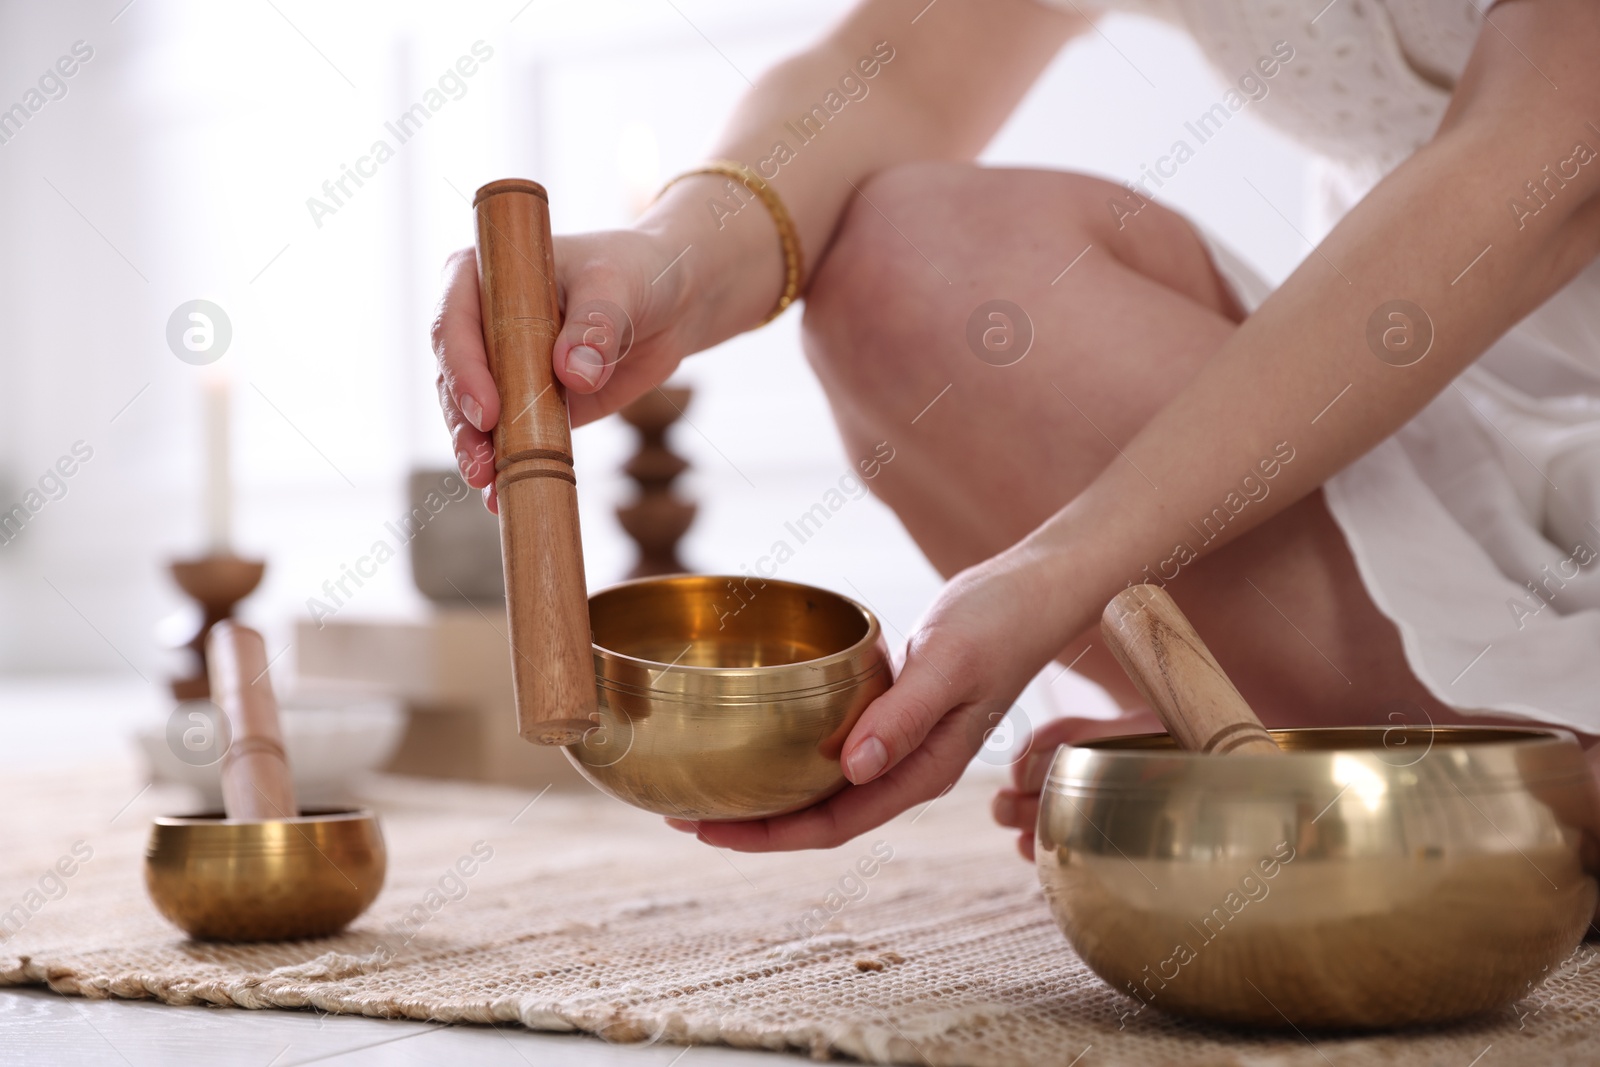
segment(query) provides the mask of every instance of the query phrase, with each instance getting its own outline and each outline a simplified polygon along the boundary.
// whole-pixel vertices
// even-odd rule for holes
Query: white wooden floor
[[[550,1064],[578,1067],[769,1067],[812,1061],[795,1056],[708,1046],[619,1046],[589,1036],[534,1033],[514,1027],[441,1026],[417,1022],[284,1011],[172,1006],[142,1001],[93,1001],[57,995],[42,989],[0,989],[0,1064],[6,1067],[76,1065],[143,1067],[293,1067],[310,1064],[335,1064],[345,1067],[431,1067],[441,1064],[505,1067]]]

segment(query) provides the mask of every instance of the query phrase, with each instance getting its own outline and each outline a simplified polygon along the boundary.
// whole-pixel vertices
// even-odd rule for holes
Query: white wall
[[[0,6],[0,107],[79,39],[96,54],[0,154],[0,509],[81,439],[95,455],[13,543],[0,547],[0,672],[136,672],[158,685],[168,668],[160,640],[182,630],[180,603],[161,566],[201,544],[199,374],[168,351],[163,329],[174,306],[198,296],[218,302],[231,316],[235,339],[223,362],[236,388],[237,544],[270,560],[269,578],[247,614],[280,636],[308,598],[402,509],[403,475],[414,461],[448,462],[447,441],[435,409],[426,330],[438,262],[470,238],[471,214],[461,197],[486,180],[520,172],[549,185],[558,230],[625,225],[638,194],[621,173],[618,144],[647,130],[659,146],[660,178],[698,161],[750,75],[791,49],[838,3],[746,5],[722,0],[424,5],[217,4],[116,1]],[[688,362],[680,374],[699,391],[678,444],[696,465],[687,487],[703,504],[685,553],[697,567],[735,570],[764,551],[782,522],[808,507],[847,464],[801,357],[795,315]],[[1133,179],[1223,87],[1172,29],[1119,17],[1065,51],[985,156],[995,162],[1077,168]],[[1272,275],[1282,275],[1306,252],[1298,236],[1242,182],[1247,177],[1292,219],[1301,216],[1303,160],[1246,115],[1232,123],[1160,193],[1167,202],[1198,215]],[[785,574],[869,596],[896,628],[907,629],[937,583],[888,512],[863,500]],[[480,38],[495,54],[449,104],[336,214],[315,227],[304,202]],[[605,423],[577,434],[591,582],[604,584],[625,568],[628,553],[609,518],[628,435]],[[354,611],[405,611],[416,602],[403,560],[363,588]]]

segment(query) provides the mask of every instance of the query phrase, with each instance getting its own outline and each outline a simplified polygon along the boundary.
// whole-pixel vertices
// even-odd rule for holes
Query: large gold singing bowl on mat
[[[843,743],[863,710],[891,685],[887,646],[873,613],[846,597],[800,584],[742,576],[679,575],[626,582],[596,593],[589,602],[599,706],[597,727],[565,751],[585,777],[612,796],[652,812],[689,819],[728,820],[760,818],[797,810],[832,795],[846,784],[839,763]]]
[[[217,814],[156,818],[147,844],[145,874],[149,894],[160,912],[192,937],[203,940],[254,941],[320,937],[335,934],[369,907],[383,885],[387,853],[377,819],[369,810],[311,811],[291,820],[230,821]]]
[[[1115,989],[1130,996],[1130,1014],[1148,1007],[1212,1021],[1283,1028],[1373,1028],[1453,1020],[1504,1006],[1525,995],[1574,950],[1593,914],[1596,901],[1595,787],[1577,743],[1562,731],[1507,728],[1336,728],[1271,731],[1286,754],[1217,756],[1176,752],[1166,734],[1112,739],[1058,750],[1042,794],[1036,841],[1037,870],[1056,919],[1083,960]]]

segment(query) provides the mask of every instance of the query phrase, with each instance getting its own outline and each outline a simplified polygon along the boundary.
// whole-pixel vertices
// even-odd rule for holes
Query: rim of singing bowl
[[[1077,745],[1062,745],[1054,755],[1044,787],[1049,792],[1078,795],[1164,793],[1176,789],[1201,789],[1217,793],[1302,792],[1329,781],[1336,761],[1353,759],[1383,779],[1385,787],[1416,794],[1480,793],[1546,783],[1583,780],[1588,772],[1571,761],[1570,750],[1579,747],[1574,733],[1555,727],[1450,725],[1446,726],[1356,726],[1274,729],[1269,731],[1285,750],[1281,755],[1230,753],[1226,757],[1179,750],[1166,732],[1100,738]],[[1240,774],[1241,760],[1249,760],[1249,774]],[[1448,753],[1449,760],[1428,760],[1428,756]]]
[[[888,659],[875,654],[882,637],[880,622],[868,607],[842,594],[801,583],[739,575],[683,574],[632,579],[608,587],[589,597],[597,687],[617,694],[719,705],[768,704],[776,699],[826,695],[855,688],[872,675],[888,670]],[[836,618],[848,616],[852,641],[825,655],[749,666],[721,666],[671,662],[634,655],[609,646],[618,636],[607,632],[607,612],[626,616],[651,604],[698,605],[698,612],[680,611],[666,613],[690,635],[717,618],[707,612],[728,596],[728,582],[764,582],[749,603],[758,606],[769,587],[780,595],[776,604],[804,605],[814,611],[819,603]],[[770,613],[775,601],[769,598],[764,609]]]
[[[214,810],[180,815],[157,816],[152,820],[154,824],[177,826],[200,825],[216,825],[240,827],[288,824],[322,823],[340,821],[353,821],[375,817],[372,809],[342,806],[325,808],[302,808],[299,815],[290,818],[260,819],[230,819],[222,812]]]
[[[302,809],[298,816],[285,819],[230,819],[222,812],[213,811],[171,816],[156,816],[151,825],[158,829],[164,842],[182,840],[184,849],[189,852],[220,850],[226,852],[242,849],[252,853],[275,852],[317,851],[317,847],[309,833],[302,831],[298,827],[327,828],[326,832],[348,832],[349,827],[368,824],[381,835],[381,827],[376,814],[369,808],[332,807]],[[174,831],[187,831],[175,837]]]

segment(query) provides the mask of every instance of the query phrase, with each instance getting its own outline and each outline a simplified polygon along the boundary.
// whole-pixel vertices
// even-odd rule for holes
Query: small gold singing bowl
[[[863,710],[891,685],[888,649],[875,616],[861,604],[827,591],[790,582],[746,576],[681,575],[624,582],[595,594],[589,600],[599,710],[597,727],[565,751],[581,773],[601,790],[628,803],[663,815],[696,820],[738,820],[768,817],[801,809],[836,793],[847,784],[838,763],[844,742]]]
[[[1557,729],[1412,727],[1273,730],[1286,754],[1216,756],[1178,752],[1165,734],[1115,738],[1058,750],[1042,793],[1036,840],[1037,869],[1055,918],[1086,965],[1129,1000],[1127,1016],[1150,1008],[1217,1022],[1277,1028],[1379,1028],[1450,1021],[1501,1008],[1530,993],[1581,941],[1596,905],[1595,786],[1575,738]]]
[[[147,845],[145,871],[147,890],[161,914],[196,940],[261,941],[325,937],[338,932],[370,906],[383,885],[386,868],[386,850],[376,815],[365,810],[307,811],[296,819],[231,822],[218,813],[156,819]]]

